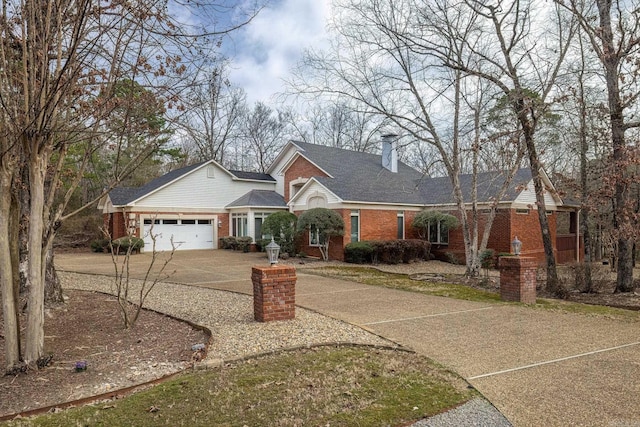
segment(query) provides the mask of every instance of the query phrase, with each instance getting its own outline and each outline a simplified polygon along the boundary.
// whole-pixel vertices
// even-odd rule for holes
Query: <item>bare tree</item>
[[[188,142],[195,146],[198,159],[203,161],[212,159],[222,164],[228,163],[226,156],[229,144],[233,144],[239,136],[238,124],[246,109],[246,96],[243,90],[239,88],[233,88],[228,80],[226,63],[222,62],[221,65],[209,71],[199,73],[193,85],[189,90],[187,97],[188,106],[185,113],[178,119],[179,127],[188,135]],[[201,74],[207,78],[200,80]]]
[[[26,279],[27,297],[27,316],[24,355],[14,344],[6,345],[7,360],[15,364],[22,357],[28,366],[41,366],[44,353],[44,304],[46,259],[52,248],[53,239],[62,221],[77,212],[64,212],[67,204],[83,175],[89,160],[97,148],[109,142],[106,126],[117,105],[116,83],[125,78],[135,81],[171,103],[178,103],[181,88],[179,77],[187,70],[186,58],[197,58],[198,44],[207,42],[207,36],[215,34],[211,30],[177,23],[170,17],[166,2],[102,3],[99,8],[87,0],[62,0],[44,3],[30,0],[20,1],[9,0],[3,3],[0,21],[0,118],[3,122],[0,149],[3,171],[0,175],[0,188],[18,191],[17,185],[28,185],[29,215],[24,220],[28,230]],[[3,304],[9,306],[15,297],[7,285],[13,283],[15,266],[2,262]],[[84,152],[75,173],[67,177],[63,165],[71,148]],[[19,173],[5,173],[6,166],[15,165],[20,158],[29,182],[18,182]],[[12,234],[8,228],[0,224],[0,245],[6,245]],[[137,165],[134,161],[119,171],[119,180]],[[5,323],[5,334],[14,337],[15,331],[8,331],[15,323]],[[6,209],[5,198],[0,207]],[[62,181],[67,184],[63,192]]]
[[[283,111],[276,111],[261,102],[257,102],[252,110],[246,112],[241,125],[242,130],[240,139],[247,143],[246,148],[242,150],[244,154],[248,154],[252,165],[241,164],[240,169],[250,168],[259,172],[265,172],[274,160],[284,143],[284,138],[287,134],[287,124],[291,121],[287,119],[287,113]]]
[[[374,112],[391,123],[405,135],[405,140],[421,144],[422,158],[432,160],[424,146],[437,153],[437,162],[450,178],[455,202],[463,231],[468,275],[476,277],[480,270],[480,255],[486,247],[496,208],[518,167],[522,154],[519,133],[510,139],[516,155],[502,176],[498,190],[489,204],[490,212],[484,224],[484,235],[480,238],[481,222],[477,207],[478,201],[476,176],[480,169],[480,154],[481,150],[492,151],[494,138],[480,125],[486,112],[486,104],[494,99],[495,91],[480,79],[452,66],[453,62],[464,63],[473,53],[466,38],[477,37],[475,19],[471,19],[468,11],[438,1],[439,10],[426,10],[429,6],[421,2],[396,2],[388,0],[360,1],[344,1],[336,14],[337,18],[332,27],[341,36],[334,41],[332,52],[310,54],[306,58],[302,69],[304,73],[313,73],[314,80],[310,81],[301,74],[298,80],[292,82],[293,89],[308,94],[328,94],[363,104],[361,108]],[[471,195],[465,198],[459,176],[468,171],[474,173]],[[436,47],[447,53],[447,61],[443,64],[443,59]],[[428,46],[439,41],[443,45]],[[434,165],[424,166],[430,170]]]
[[[617,275],[616,292],[628,292],[634,290],[632,249],[636,226],[634,208],[630,196],[630,186],[632,182],[631,169],[634,153],[627,144],[625,133],[631,129],[640,127],[640,122],[635,118],[638,108],[637,100],[640,95],[638,84],[640,65],[636,59],[640,49],[640,22],[638,18],[640,4],[636,1],[598,0],[594,2],[586,2],[578,0],[557,1],[555,2],[571,12],[579,21],[581,27],[602,66],[607,90],[607,103],[609,118],[612,157],[606,179],[613,188],[614,199],[613,214],[613,224],[617,238]]]

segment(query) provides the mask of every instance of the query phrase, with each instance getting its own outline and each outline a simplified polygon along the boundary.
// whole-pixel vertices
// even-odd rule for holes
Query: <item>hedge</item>
[[[382,240],[355,242],[348,244],[345,248],[345,261],[352,263],[385,263],[389,264],[408,263],[418,260],[426,260],[430,259],[430,250],[431,244],[427,241],[416,239],[410,239],[408,240]]]

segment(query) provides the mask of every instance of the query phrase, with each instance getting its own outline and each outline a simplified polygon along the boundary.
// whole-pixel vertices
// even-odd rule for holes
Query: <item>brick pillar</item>
[[[254,320],[261,322],[265,322],[277,320],[287,320],[295,318],[295,294],[296,272],[294,267],[290,266],[277,265],[266,267],[252,267],[252,275],[254,302]]]
[[[500,283],[500,295],[502,300],[507,301],[515,301],[530,304],[536,304],[536,277],[537,263],[535,258],[514,256],[510,257],[499,257]]]

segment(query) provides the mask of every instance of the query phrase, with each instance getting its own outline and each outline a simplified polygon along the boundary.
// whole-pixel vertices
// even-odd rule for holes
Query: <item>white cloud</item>
[[[330,11],[330,0],[280,0],[273,2],[258,15],[249,25],[234,35],[232,61],[230,78],[235,85],[242,87],[246,90],[249,102],[261,101],[268,102],[274,93],[280,92],[285,88],[282,81],[297,62],[306,48],[322,45],[326,35],[325,23]]]

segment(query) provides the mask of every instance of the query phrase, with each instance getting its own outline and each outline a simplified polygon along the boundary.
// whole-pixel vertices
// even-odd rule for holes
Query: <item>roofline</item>
[[[308,180],[294,196],[287,202],[287,206],[289,207],[298,199],[299,195],[303,193],[311,184],[313,181],[322,187],[327,191],[334,196],[344,204],[344,200],[324,185],[318,181],[315,177],[310,177]]]
[[[285,155],[286,151],[288,151],[289,147],[294,146],[297,148],[297,151],[302,150],[302,147],[298,146],[293,140],[288,140],[287,145],[281,149],[279,153],[271,164],[269,168],[267,169],[267,173],[271,174],[272,173],[274,168],[278,163]]]
[[[245,208],[254,209],[273,209],[284,210],[288,210],[288,206],[265,206],[247,205],[244,205],[240,206],[225,206],[225,209],[233,210],[236,209],[247,209]]]
[[[283,166],[278,172],[286,171],[291,165],[298,157],[302,157],[314,166],[324,173],[330,178],[335,178],[331,174],[303,154],[304,150],[303,148],[297,145],[293,141],[289,141],[291,145],[297,148],[296,152],[290,158]],[[282,156],[289,149],[284,149],[280,152]],[[279,159],[278,157],[273,163],[272,167],[278,163]],[[271,173],[271,168],[269,168],[268,172]]]

